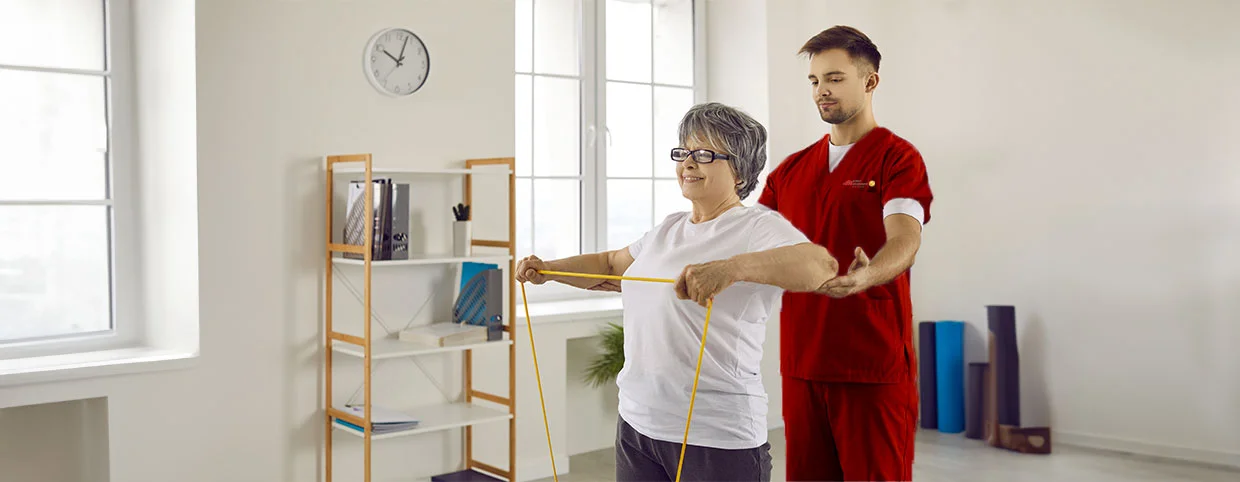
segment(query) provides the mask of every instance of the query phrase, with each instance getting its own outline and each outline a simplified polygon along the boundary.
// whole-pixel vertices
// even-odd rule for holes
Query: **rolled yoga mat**
[[[985,389],[988,363],[980,362],[968,363],[968,369],[966,379],[966,398],[965,402],[966,424],[965,434],[968,439],[982,439],[984,435]]]
[[[958,433],[964,431],[965,412],[964,407],[964,357],[963,353],[964,337],[964,323],[959,321],[941,321],[935,324],[935,342],[937,391],[938,431],[946,433]]]
[[[937,388],[935,338],[935,321],[924,321],[919,323],[919,386],[921,410],[920,416],[922,429],[938,429]]]
[[[995,447],[999,447],[999,425],[997,419],[996,371],[994,367],[996,358],[995,337],[994,333],[988,330],[987,338],[988,364],[985,370],[984,399],[983,423],[984,427],[984,439],[987,444]]]
[[[995,371],[997,424],[1017,427],[1021,426],[1020,404],[1019,358],[1016,337],[1015,310],[1013,306],[991,305],[987,307],[989,328],[994,357],[990,360],[991,369]]]

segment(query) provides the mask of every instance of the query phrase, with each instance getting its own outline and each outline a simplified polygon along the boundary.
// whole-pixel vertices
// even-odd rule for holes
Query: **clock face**
[[[371,38],[364,53],[365,74],[373,86],[381,92],[393,96],[403,96],[412,94],[422,87],[428,77],[430,64],[428,51],[420,38],[408,30],[394,28],[380,31]]]

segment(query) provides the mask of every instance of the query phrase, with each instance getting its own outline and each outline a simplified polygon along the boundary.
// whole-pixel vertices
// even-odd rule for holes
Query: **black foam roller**
[[[997,420],[1000,425],[1020,426],[1020,396],[1019,359],[1016,336],[1015,311],[1014,306],[998,305],[987,306],[989,331],[993,334],[993,340],[995,344],[995,356],[993,370],[995,370]]]
[[[966,426],[965,437],[972,439],[982,439],[984,434],[984,385],[988,363],[976,362],[969,363],[966,381],[966,397],[965,401],[966,415]]]
[[[924,321],[919,323],[919,366],[920,370],[919,388],[921,408],[921,427],[925,429],[938,429],[938,419],[936,359],[936,326],[934,321]]]

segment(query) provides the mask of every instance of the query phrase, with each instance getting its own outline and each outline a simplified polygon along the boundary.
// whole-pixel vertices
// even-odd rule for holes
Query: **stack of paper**
[[[404,330],[399,333],[399,339],[402,341],[440,347],[487,342],[487,330],[485,326],[470,325],[448,322],[441,322]]]
[[[417,427],[419,423],[417,419],[400,412],[375,405],[371,405],[371,414],[372,433],[377,434],[396,432],[412,429]],[[364,407],[360,405],[354,406],[336,407],[341,411],[361,418],[365,417]],[[363,428],[356,425],[337,418],[337,423],[360,432]]]

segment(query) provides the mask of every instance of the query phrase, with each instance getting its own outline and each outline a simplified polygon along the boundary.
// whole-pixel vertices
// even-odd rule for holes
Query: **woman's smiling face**
[[[682,190],[682,195],[689,200],[707,203],[722,203],[727,197],[736,195],[737,180],[728,160],[722,159],[715,159],[709,163],[698,163],[693,154],[686,159],[677,163],[678,182]],[[683,148],[692,151],[703,149],[709,150],[719,154],[730,154],[719,147],[710,145],[691,138]]]

